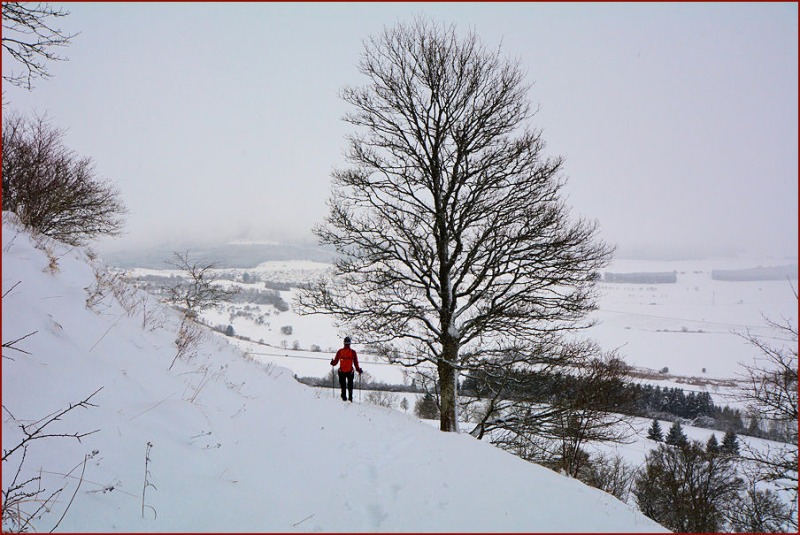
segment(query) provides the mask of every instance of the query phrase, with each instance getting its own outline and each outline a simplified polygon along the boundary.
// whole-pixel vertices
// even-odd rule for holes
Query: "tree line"
[[[595,385],[612,397],[606,399],[616,412],[632,416],[669,420],[684,419],[694,426],[785,442],[790,439],[780,427],[761,425],[760,417],[756,414],[744,415],[740,409],[716,405],[710,393],[686,391],[678,387],[670,387],[626,381],[621,377],[594,379],[605,384]],[[581,390],[585,389],[590,378],[562,372],[533,374],[520,372],[510,387],[506,387],[506,396],[510,399],[524,400],[541,403],[556,403],[576,397]],[[460,389],[461,394],[478,398],[485,397],[493,388],[498,388],[498,381],[484,372],[472,372],[465,379]]]
[[[659,444],[647,454],[644,466],[635,473],[631,491],[638,506],[642,512],[673,531],[697,533],[729,531],[734,532],[784,532],[796,529],[796,505],[780,496],[782,489],[780,485],[764,485],[768,480],[753,462],[741,453],[739,443],[735,433],[727,431],[720,444],[714,433],[705,444],[689,438],[684,434],[680,422],[674,422],[665,436],[657,419],[653,421],[646,436]]]
[[[284,312],[289,310],[289,305],[281,296],[279,291],[268,287],[266,289],[250,288],[241,288],[237,291],[226,295],[217,304],[222,304],[223,302],[273,305],[279,311]],[[176,287],[185,284],[190,277],[183,275],[174,275],[168,276],[148,274],[136,277],[134,281],[138,287],[156,295],[167,295]],[[226,280],[215,274],[213,281]],[[214,268],[213,264],[207,267]]]

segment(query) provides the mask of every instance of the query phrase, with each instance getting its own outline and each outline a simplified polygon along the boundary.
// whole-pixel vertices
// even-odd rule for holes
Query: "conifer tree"
[[[712,434],[708,440],[706,444],[706,452],[712,455],[716,454],[720,452],[720,446],[715,434]]]
[[[425,419],[435,419],[439,418],[439,408],[437,403],[432,394],[428,392],[421,398],[419,398],[415,404],[414,410],[418,417]]]
[[[663,432],[660,424],[657,419],[653,419],[652,423],[648,430],[647,438],[659,442],[664,442],[664,437]]]
[[[679,421],[675,421],[672,426],[671,426],[665,439],[665,443],[674,446],[683,447],[688,444],[688,440],[687,436],[683,433],[682,427]]]
[[[738,455],[739,451],[739,446],[738,439],[736,433],[732,431],[729,431],[724,435],[721,447],[721,451],[726,454],[731,455]]]

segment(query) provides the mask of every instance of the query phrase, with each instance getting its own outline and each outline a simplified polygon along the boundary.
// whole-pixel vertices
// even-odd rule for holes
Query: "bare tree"
[[[580,477],[590,458],[583,449],[589,442],[604,442],[625,443],[633,433],[631,417],[624,415],[634,393],[623,384],[629,367],[613,353],[601,354],[595,343],[583,342],[566,345],[559,356],[562,365],[543,370],[504,372],[499,369],[472,375],[467,383],[477,402],[485,402],[489,406],[471,434],[479,438],[488,435],[493,443],[522,457],[566,473],[573,477]]]
[[[2,135],[2,209],[15,212],[24,224],[43,234],[72,245],[81,245],[101,235],[118,235],[122,232],[126,210],[120,199],[119,193],[112,185],[96,177],[93,161],[87,157],[80,157],[63,144],[64,132],[51,126],[43,116],[29,119],[13,113],[4,117]]]
[[[169,289],[167,299],[169,303],[181,310],[186,317],[195,319],[202,310],[218,305],[236,295],[240,289],[228,289],[215,283],[212,270],[216,269],[216,264],[191,259],[188,251],[173,253],[173,259],[165,263],[182,271],[186,276],[186,280],[176,284]]]
[[[731,504],[738,499],[738,493],[743,487],[743,481],[738,477],[733,459],[723,455],[706,453],[701,442],[693,441],[681,447],[667,445],[662,443],[648,453],[645,465],[635,480],[633,494],[642,513],[673,531],[683,533],[707,533],[723,531],[726,519],[725,515]]]
[[[188,280],[179,282],[169,289],[167,298],[168,302],[180,310],[184,315],[175,342],[177,352],[169,367],[170,371],[179,358],[191,360],[203,334],[196,322],[202,310],[218,305],[236,295],[240,289],[230,290],[216,284],[212,276],[215,265],[196,260],[191,260],[188,251],[173,253],[174,259],[166,263],[181,270],[186,274]]]
[[[794,505],[789,523],[797,531],[798,451],[798,335],[797,326],[788,321],[782,323],[766,320],[780,337],[789,344],[781,346],[748,332],[743,337],[757,349],[759,354],[752,365],[743,365],[744,372],[741,378],[744,385],[738,394],[738,400],[746,405],[749,412],[759,415],[772,429],[773,436],[785,442],[777,446],[773,444],[758,447],[744,444],[740,457],[753,463],[756,467],[760,481],[772,483],[788,496],[787,502]]]
[[[729,506],[725,512],[726,518],[730,527],[729,531],[739,533],[797,533],[797,501],[786,502],[785,497],[781,497],[779,493],[762,485],[763,477],[758,466],[752,463],[747,463],[739,467],[739,472],[744,477],[744,486],[737,498]]]
[[[526,98],[528,89],[520,65],[486,49],[473,32],[461,39],[454,28],[419,19],[409,25],[400,24],[366,40],[358,70],[369,79],[366,86],[345,88],[341,97],[355,108],[344,119],[357,129],[349,140],[348,159],[353,167],[334,172],[329,217],[315,231],[323,244],[333,245],[339,253],[334,278],[311,286],[298,299],[298,308],[305,313],[332,313],[365,343],[377,345],[390,360],[409,366],[432,362],[438,373],[441,398],[440,429],[457,432],[457,383],[459,375],[504,359],[526,366],[552,358],[536,348],[579,324],[593,307],[594,272],[606,264],[611,249],[596,240],[596,224],[581,220],[570,222],[568,210],[558,194],[564,183],[561,158],[545,158],[542,136],[527,125],[534,112]]]
[[[55,20],[67,16],[69,12],[51,7],[48,3],[40,3],[2,2],[2,45],[5,52],[23,67],[22,72],[10,71],[2,75],[5,81],[30,90],[33,86],[33,80],[37,78],[47,79],[51,76],[47,68],[47,62],[65,60],[54,52],[54,48],[68,46],[75,35],[67,35],[60,29],[54,27]]]
[[[627,374],[628,366],[620,359],[612,355],[601,357],[594,357],[580,367],[572,371],[575,385],[570,391],[564,392],[553,400],[556,407],[560,409],[555,420],[554,433],[560,444],[560,456],[561,468],[572,477],[578,477],[588,458],[583,451],[583,447],[591,442],[604,442],[623,443],[628,442],[633,432],[631,423],[632,417],[623,414],[624,407],[632,401],[632,391],[624,388],[623,379]]]

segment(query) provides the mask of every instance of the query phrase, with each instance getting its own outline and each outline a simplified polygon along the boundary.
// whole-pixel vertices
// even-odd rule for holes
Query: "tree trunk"
[[[457,382],[458,373],[453,363],[457,362],[458,346],[455,341],[449,340],[443,347],[442,357],[438,361],[438,369],[440,388],[440,430],[447,432],[458,432]]]

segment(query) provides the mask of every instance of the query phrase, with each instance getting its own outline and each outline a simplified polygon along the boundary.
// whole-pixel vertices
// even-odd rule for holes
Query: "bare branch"
[[[82,401],[70,405],[66,408],[56,412],[38,421],[31,424],[22,424],[19,426],[22,431],[24,436],[21,442],[9,450],[4,450],[3,454],[2,461],[6,461],[9,457],[32,441],[47,438],[61,437],[62,438],[75,438],[80,442],[82,438],[98,432],[99,430],[83,433],[45,433],[45,428],[55,422],[60,420],[64,415],[77,408],[97,407],[89,401],[104,388],[101,387]]]
[[[8,342],[4,342],[2,345],[3,348],[8,348],[22,353],[28,355],[32,354],[29,352],[14,346],[19,342],[37,333],[39,331],[34,331],[16,339]],[[4,355],[3,354],[3,358],[6,358],[10,360],[14,360]]]
[[[18,281],[13,285],[5,292],[2,295],[3,299],[4,298],[20,284],[21,284],[22,281]]]
[[[54,532],[58,527],[63,520],[70,508],[83,482],[87,460],[91,457],[89,455],[85,455],[80,476],[74,492],[62,514],[58,521],[55,525],[50,531],[50,533]]]
[[[51,76],[47,68],[47,61],[63,61],[67,59],[57,55],[53,49],[68,46],[76,34],[69,35],[54,26],[50,19],[58,19],[67,16],[69,12],[51,7],[45,3],[34,4],[30,3],[3,2],[2,7],[3,30],[2,43],[3,49],[22,66],[23,72],[10,72],[2,76],[4,80],[15,85],[29,89],[33,89],[33,81],[37,78],[47,79]]]
[[[90,401],[103,388],[100,388],[83,400],[51,414],[33,423],[20,425],[23,437],[17,445],[8,450],[4,450],[2,459],[3,463],[8,462],[15,453],[21,451],[21,453],[15,474],[11,482],[2,492],[3,528],[21,532],[28,531],[32,521],[44,512],[49,512],[52,505],[65,488],[61,487],[43,499],[44,490],[41,485],[41,468],[38,476],[31,477],[24,481],[19,480],[27,457],[28,447],[35,441],[50,438],[75,438],[80,442],[82,438],[97,432],[97,430],[86,433],[49,433],[45,431],[47,427],[56,422],[73,410],[80,407],[84,408],[95,407]],[[73,495],[52,531],[58,527],[70,508],[81,486],[86,464],[89,456],[85,456],[81,475]],[[26,509],[26,503],[39,504],[32,512]],[[4,410],[13,418],[11,412],[3,405]]]
[[[788,320],[779,322],[767,319],[767,323],[789,343],[785,346],[776,346],[762,338],[749,332],[741,335],[759,352],[751,364],[742,364],[744,371],[740,378],[743,385],[737,396],[738,400],[746,405],[751,413],[756,414],[779,434],[784,444],[775,447],[757,448],[746,444],[740,457],[755,463],[761,480],[771,482],[790,494],[792,503],[797,503],[798,474],[798,327]],[[797,525],[795,516],[792,524],[796,531]]]

